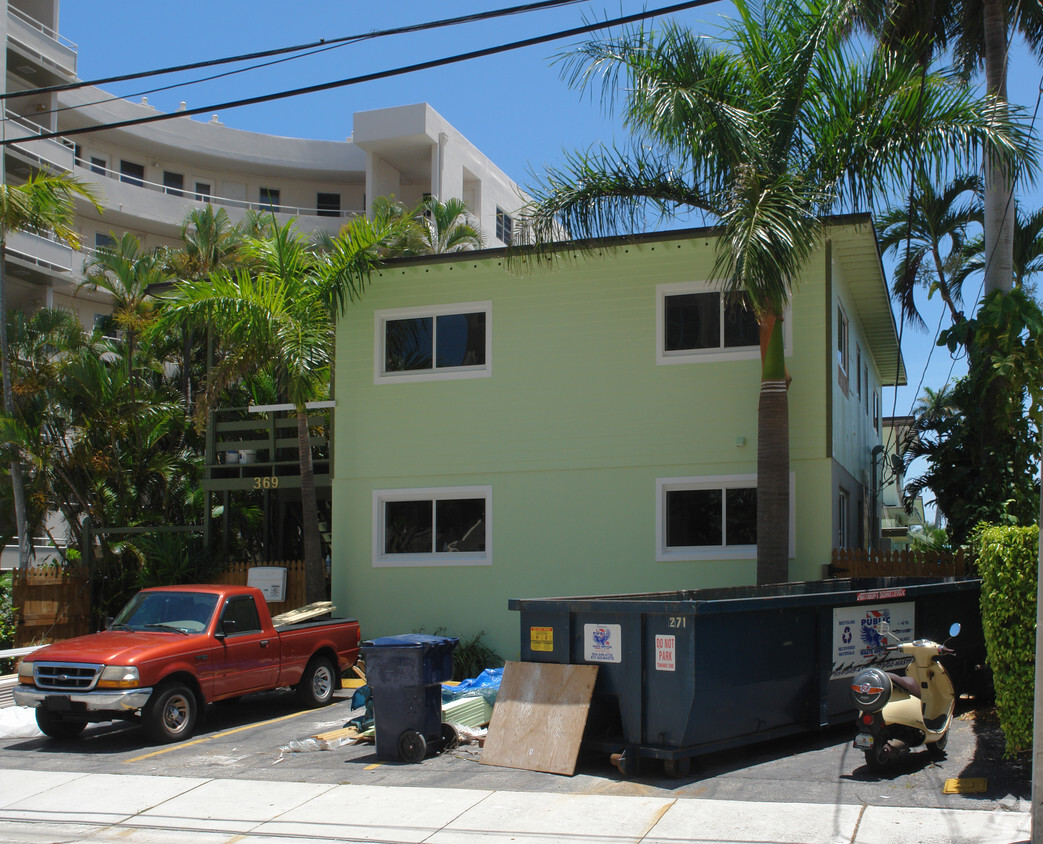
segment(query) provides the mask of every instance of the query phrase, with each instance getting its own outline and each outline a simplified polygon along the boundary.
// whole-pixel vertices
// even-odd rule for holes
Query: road
[[[480,789],[547,793],[602,794],[753,801],[1000,810],[1024,810],[1031,791],[1028,760],[1002,761],[1002,741],[991,708],[976,708],[965,698],[951,732],[947,755],[937,761],[920,752],[911,754],[895,772],[882,778],[868,772],[861,753],[851,747],[854,726],[845,726],[697,758],[688,777],[666,778],[660,763],[647,761],[635,777],[624,779],[603,754],[581,754],[575,775],[571,777],[481,765],[481,748],[468,744],[414,765],[379,762],[371,744],[347,745],[332,750],[290,751],[289,745],[344,726],[352,714],[349,691],[339,692],[331,706],[319,710],[297,711],[292,693],[281,691],[248,696],[233,705],[211,706],[203,725],[189,741],[163,746],[150,745],[143,731],[126,724],[92,724],[78,739],[66,741],[38,738],[0,740],[0,769],[133,774],[321,783]],[[981,794],[944,794],[946,780],[970,777],[986,777],[988,789]]]

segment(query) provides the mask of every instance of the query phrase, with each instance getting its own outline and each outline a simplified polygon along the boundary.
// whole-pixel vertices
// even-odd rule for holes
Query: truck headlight
[[[19,665],[18,672],[18,682],[21,684],[34,684],[34,674],[33,663],[24,661]]]
[[[137,666],[108,666],[103,669],[97,684],[97,688],[113,688],[117,689],[134,688],[139,685],[139,674]]]

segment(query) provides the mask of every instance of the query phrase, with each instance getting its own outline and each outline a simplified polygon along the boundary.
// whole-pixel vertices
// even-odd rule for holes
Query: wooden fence
[[[90,578],[83,570],[62,571],[52,566],[40,568],[32,568],[25,572],[16,570],[12,574],[12,604],[16,609],[16,629],[13,645],[19,647],[62,640],[90,632]],[[216,584],[233,585],[247,585],[250,568],[257,566],[285,567],[288,571],[284,601],[268,603],[272,615],[304,606],[306,592],[303,560],[290,562],[235,563],[212,581]]]
[[[911,577],[959,577],[973,574],[970,559],[964,552],[935,552],[908,550],[883,551],[860,549],[833,549],[828,577],[879,577],[888,576]]]
[[[16,609],[15,647],[51,642],[86,634],[90,631],[90,581],[86,572],[81,570],[64,571],[52,566],[40,568],[31,568],[26,571],[15,570],[12,574],[12,604]]]
[[[284,562],[262,562],[254,563],[246,562],[234,563],[212,581],[216,584],[233,585],[247,585],[250,569],[254,567],[283,567],[287,569],[286,585],[283,602],[268,602],[270,614],[274,615],[303,606],[307,603],[306,598],[305,570],[303,560]]]

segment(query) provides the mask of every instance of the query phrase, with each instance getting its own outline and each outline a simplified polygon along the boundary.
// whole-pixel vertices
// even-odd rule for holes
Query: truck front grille
[[[83,691],[93,689],[104,665],[97,664],[34,662],[34,677],[36,685],[39,689],[61,691]]]

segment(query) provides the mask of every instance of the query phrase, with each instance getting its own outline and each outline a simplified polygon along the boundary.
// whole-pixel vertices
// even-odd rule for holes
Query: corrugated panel
[[[0,708],[10,707],[14,705],[13,694],[13,690],[17,682],[17,675],[8,675],[6,676],[0,676]]]

